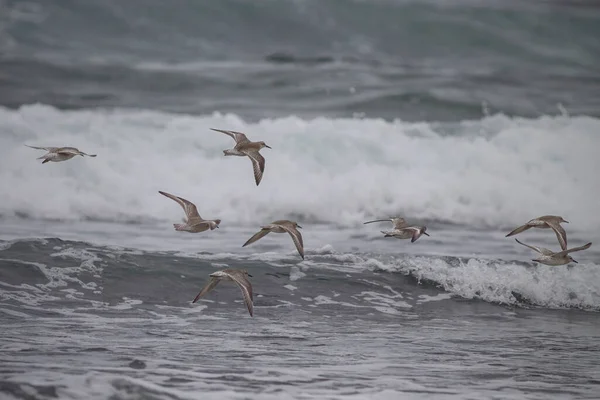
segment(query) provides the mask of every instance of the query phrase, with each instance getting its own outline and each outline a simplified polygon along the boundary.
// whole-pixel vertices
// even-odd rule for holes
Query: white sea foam
[[[306,274],[300,270],[297,266],[293,266],[290,270],[290,281],[296,281],[306,276]]]
[[[578,308],[600,310],[600,266],[592,262],[581,262],[576,265],[550,267],[539,264],[517,262],[508,260],[405,255],[400,257],[347,254],[334,254],[327,255],[325,259],[318,263],[318,267],[347,271],[376,270],[410,274],[420,281],[432,281],[449,294],[471,299],[476,298],[491,302],[507,304],[520,304],[527,303],[550,308]],[[419,298],[418,303],[436,300],[445,300],[449,296],[443,294],[435,298]],[[312,265],[310,260],[303,264]]]
[[[549,267],[541,265],[526,265],[519,263],[471,258],[465,261],[453,258],[419,257],[411,257],[405,260],[384,265],[386,270],[410,273],[421,281],[425,279],[435,282],[448,292],[466,298],[478,298],[486,301],[510,304],[528,302],[535,305],[553,308],[571,307],[589,309],[600,309],[600,266],[592,263],[582,263],[572,267],[567,266]]]
[[[415,218],[436,219],[481,226],[512,226],[541,213],[564,215],[581,229],[594,230],[600,226],[600,213],[596,212],[600,183],[595,174],[600,168],[597,150],[600,146],[600,120],[587,117],[542,117],[535,119],[510,118],[502,115],[454,124],[392,122],[376,119],[337,119],[319,118],[308,120],[292,117],[248,123],[234,115],[188,116],[149,111],[117,110],[60,111],[48,106],[33,105],[14,110],[0,109],[0,190],[3,195],[0,210],[1,215],[24,214],[36,218],[131,220],[159,219],[172,222],[181,219],[180,207],[157,194],[160,189],[186,197],[197,204],[202,216],[253,226],[272,219],[290,216],[353,227],[368,217],[403,213]],[[233,141],[225,135],[210,131],[210,127],[245,131],[251,139],[263,140],[274,148],[262,150],[267,160],[264,178],[259,188],[254,185],[250,161],[240,158],[223,157],[221,150],[232,147]],[[24,144],[43,146],[71,145],[99,156],[42,165],[34,159],[43,153],[27,148]]]

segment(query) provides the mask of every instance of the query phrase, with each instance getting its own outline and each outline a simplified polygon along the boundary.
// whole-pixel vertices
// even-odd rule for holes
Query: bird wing
[[[159,191],[159,193],[177,202],[183,209],[188,219],[194,219],[196,218],[202,220],[199,214],[195,205],[191,202],[183,198],[167,193],[168,192]]]
[[[246,305],[251,316],[253,316],[253,297],[252,286],[249,280],[242,274],[236,271],[234,272],[226,272],[227,275],[238,285],[242,292]]]
[[[256,150],[242,150],[241,152],[245,154],[250,158],[252,162],[255,180],[257,187],[262,179],[265,167],[265,160],[263,156]]]
[[[415,227],[411,227],[409,228],[405,228],[405,229],[413,231],[411,241],[411,243],[414,243],[422,234],[422,230],[419,228]]]
[[[556,253],[557,256],[564,256],[568,254],[569,253],[583,250],[588,249],[591,245],[592,243],[590,242],[586,244],[585,245],[573,248]]]
[[[210,128],[211,130],[223,133],[233,138],[236,143],[237,144],[242,143],[249,142],[249,140],[245,134],[240,132]]]
[[[405,227],[408,225],[405,219],[400,217],[395,217],[390,219],[393,224],[395,229],[400,229]]]
[[[283,229],[289,233],[297,249],[297,250],[303,259],[304,259],[304,249],[302,236],[300,232],[296,229],[296,227],[290,224],[287,223],[285,224],[278,225]]]
[[[54,152],[58,150],[60,148],[56,147],[39,147],[35,146],[25,145],[26,146],[35,149],[45,150],[49,152]]]
[[[200,298],[209,292],[216,287],[220,280],[220,278],[215,277],[211,277],[211,280],[205,285],[194,299],[192,302],[193,303],[197,302]]]
[[[367,224],[377,222],[389,222],[391,221],[394,225],[394,223],[393,219],[389,219],[390,218],[386,219],[380,219],[364,222],[364,224]]]
[[[530,245],[524,243],[515,238],[515,239],[518,243],[531,249],[541,254],[551,256],[555,254],[555,253],[550,250],[543,248]]]
[[[515,229],[506,235],[505,237],[509,237],[518,234],[531,228],[531,226],[527,224],[525,224]]]
[[[567,250],[567,236],[565,231],[561,225],[555,220],[550,220],[545,222],[554,231],[556,235],[562,250]]]
[[[260,231],[255,234],[249,239],[244,244],[242,247],[244,247],[257,241],[268,234],[271,231],[268,229],[261,229]]]

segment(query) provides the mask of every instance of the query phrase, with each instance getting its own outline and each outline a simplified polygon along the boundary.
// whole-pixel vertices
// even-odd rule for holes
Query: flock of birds
[[[569,222],[560,216],[546,215],[531,220],[515,229],[505,236],[509,237],[521,233],[531,228],[546,229],[552,229],[555,233],[562,251],[554,252],[548,249],[527,244],[515,239],[518,243],[531,249],[540,254],[533,261],[551,266],[565,265],[571,262],[578,263],[568,253],[589,249],[591,242],[579,247],[567,249],[567,234],[560,224]],[[210,128],[212,130],[223,133],[234,139],[236,145],[231,149],[223,150],[224,156],[240,156],[247,157],[251,160],[256,184],[258,186],[262,179],[265,167],[265,158],[259,153],[262,148],[271,148],[264,141],[256,142],[250,141],[244,133]],[[215,288],[220,281],[233,282],[239,286],[250,315],[253,316],[253,294],[248,272],[242,269],[225,269],[209,274],[210,280],[201,290],[191,303],[195,303],[201,298]],[[178,203],[183,209],[186,216],[183,220],[183,224],[173,224],[176,231],[195,233],[218,229],[221,219],[205,220],[200,216],[195,204],[181,197],[162,191],[158,192]],[[292,240],[300,256],[304,259],[304,247],[302,235],[298,229],[303,228],[294,221],[286,220],[278,220],[264,226],[244,243],[242,247],[252,244],[270,233],[288,233]],[[429,236],[426,226],[415,226],[408,224],[404,218],[398,217],[393,217],[386,219],[379,219],[365,222],[364,224],[379,222],[391,222],[394,228],[389,231],[381,231],[385,237],[393,237],[399,239],[411,239],[411,243],[416,241],[423,235]],[[87,154],[73,147],[39,147],[25,145],[35,149],[44,150],[48,153],[37,159],[43,159],[42,163],[66,161],[78,155],[83,156],[96,157],[96,154]]]

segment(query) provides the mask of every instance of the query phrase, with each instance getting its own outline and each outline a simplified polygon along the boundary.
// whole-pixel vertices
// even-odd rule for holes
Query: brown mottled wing
[[[565,231],[560,224],[556,220],[552,220],[550,221],[546,221],[546,223],[555,233],[557,237],[559,243],[562,250],[567,250],[567,236]]]
[[[287,232],[289,233],[298,251],[302,258],[303,260],[304,258],[304,251],[303,240],[301,234],[296,228],[295,226],[291,226],[290,224],[282,224],[278,226],[280,226]]]
[[[250,158],[252,162],[255,180],[257,187],[262,179],[265,167],[265,160],[263,156],[257,151],[253,150],[242,150],[241,152],[245,154]]]
[[[543,248],[530,245],[524,243],[515,238],[516,242],[535,251],[541,254],[551,256],[555,253],[550,250]]]
[[[229,277],[239,286],[241,290],[247,307],[250,315],[253,316],[253,297],[252,286],[248,279],[243,275],[236,272],[231,272],[233,273],[228,273]]]
[[[408,225],[405,219],[400,217],[395,217],[390,219],[393,224],[395,229],[400,229],[405,227]]]
[[[211,279],[208,283],[208,284],[204,286],[192,302],[193,303],[197,302],[200,298],[209,292],[216,287],[220,280],[219,278],[211,277]]]
[[[234,131],[226,130],[222,130],[218,129],[210,128],[211,130],[223,133],[233,138],[236,143],[237,144],[242,143],[249,142],[249,140],[244,133]]]
[[[268,234],[271,231],[268,229],[261,229],[260,231],[255,234],[249,239],[244,244],[242,247],[244,247],[257,241]]]
[[[583,250],[588,249],[593,244],[590,242],[586,244],[585,245],[573,248],[556,253],[557,256],[563,256],[569,253]]]
[[[195,205],[189,201],[183,198],[167,193],[168,192],[159,191],[159,193],[177,202],[183,209],[188,219],[196,219],[196,218],[201,220],[200,216]]]

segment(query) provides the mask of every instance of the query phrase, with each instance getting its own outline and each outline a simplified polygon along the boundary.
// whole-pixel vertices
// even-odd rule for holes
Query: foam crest
[[[389,122],[373,119],[337,119],[319,118],[308,120],[292,117],[248,123],[234,115],[187,116],[148,111],[124,110],[60,111],[47,106],[35,105],[12,110],[0,108],[0,189],[3,194],[0,215],[75,220],[88,218],[112,221],[180,220],[183,213],[177,204],[158,194],[160,189],[195,201],[203,218],[222,218],[226,224],[254,225],[285,217],[352,227],[370,217],[403,214],[412,218],[439,220],[485,227],[494,226],[511,227],[541,213],[563,215],[583,230],[594,230],[600,226],[600,215],[596,211],[600,182],[595,176],[600,167],[596,153],[600,145],[600,120],[586,117],[541,117],[537,119],[520,119],[498,115],[456,124]],[[223,157],[222,149],[232,148],[233,141],[226,135],[210,131],[210,127],[245,131],[252,140],[263,140],[274,148],[261,151],[267,160],[264,178],[258,189],[254,183],[250,160],[237,157]],[[43,146],[71,145],[99,156],[94,159],[78,157],[67,162],[42,165],[34,159],[44,153],[27,148],[24,144]]]
[[[478,299],[496,303],[522,305],[530,304],[550,308],[578,308],[592,310],[600,310],[600,266],[591,262],[578,264],[574,266],[560,266],[550,267],[538,264],[534,265],[520,262],[477,258],[465,259],[454,257],[420,256],[386,257],[363,254],[339,254],[328,255],[319,265],[334,269],[347,270],[367,270],[397,272],[415,277],[419,281],[432,283],[450,294],[470,299]],[[421,299],[421,303],[432,299]],[[439,300],[445,299],[443,294]]]
[[[453,258],[414,257],[396,266],[388,265],[386,269],[409,272],[419,280],[426,279],[437,283],[447,291],[465,298],[476,298],[491,302],[507,304],[520,304],[527,303],[550,308],[565,308],[600,309],[600,266],[592,263],[578,265],[574,267],[565,266],[549,267],[538,265],[534,266],[518,263],[479,259],[462,260]]]

